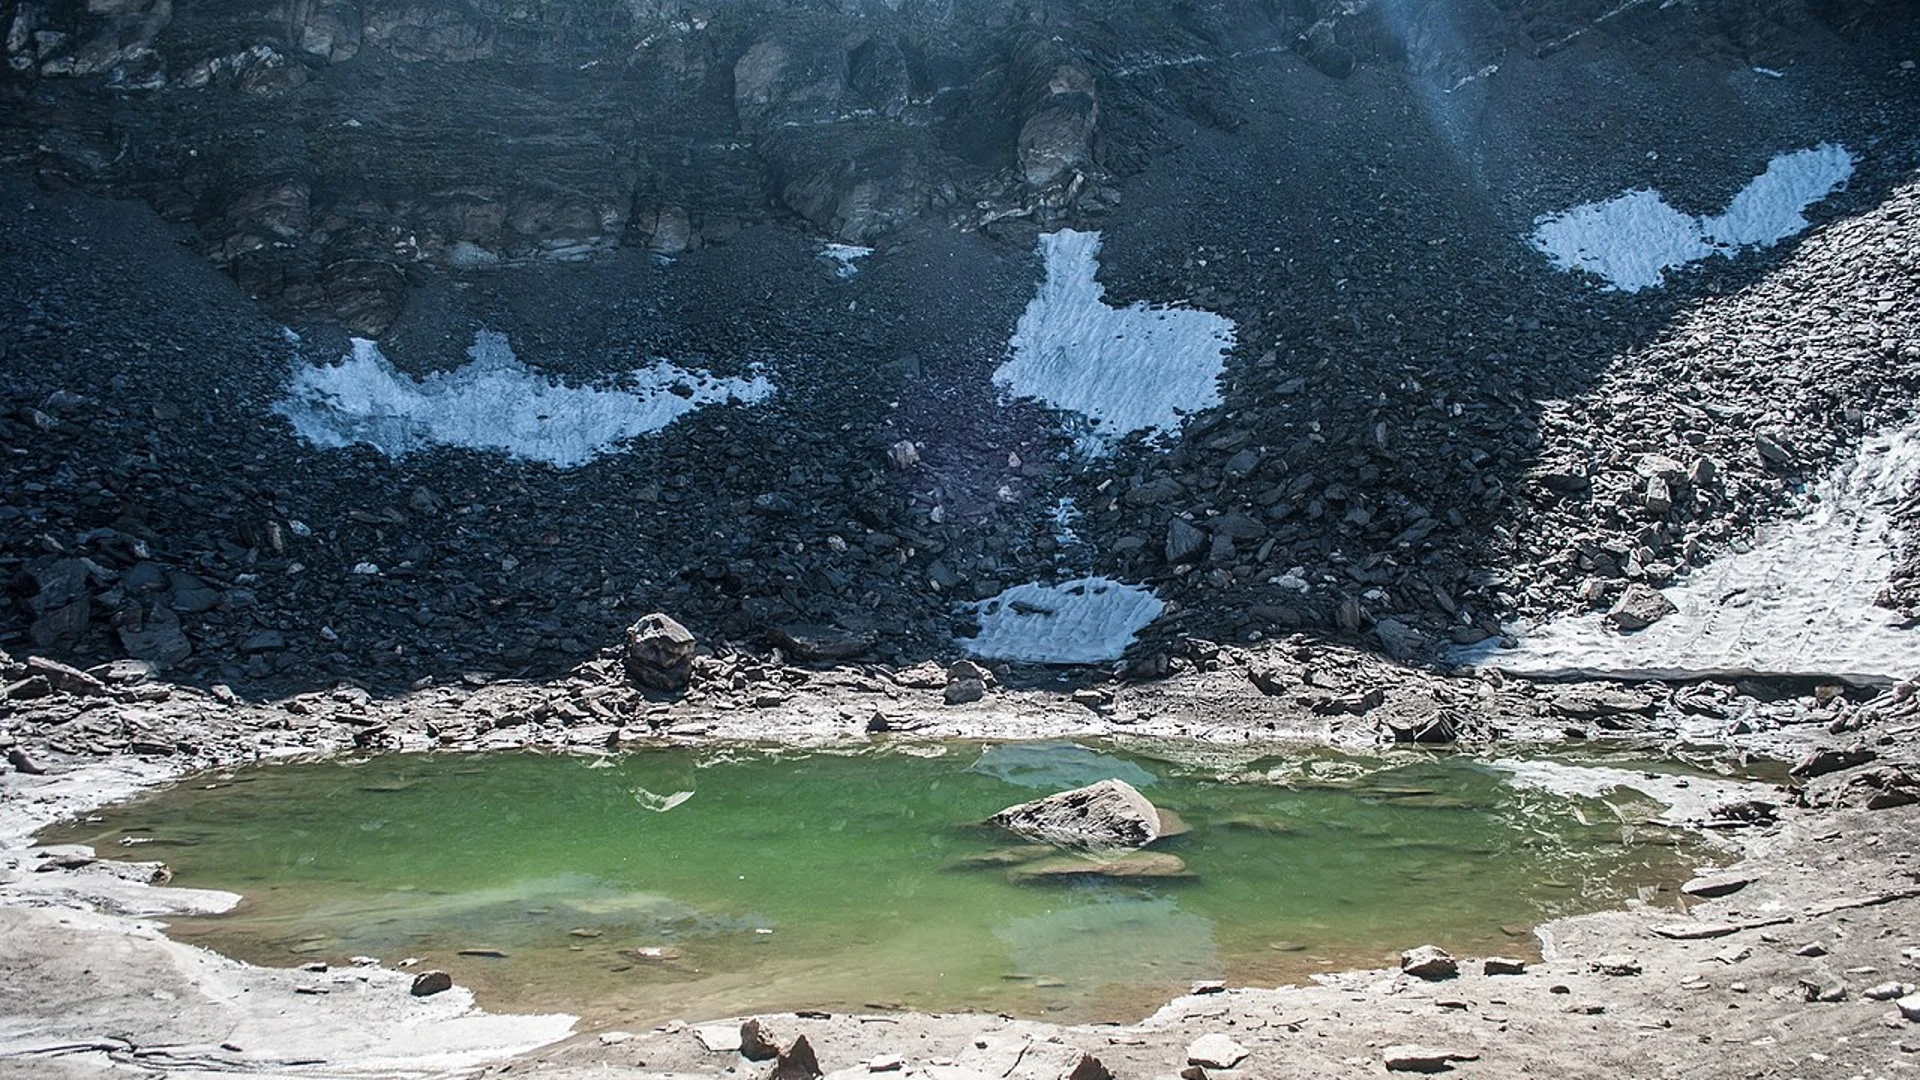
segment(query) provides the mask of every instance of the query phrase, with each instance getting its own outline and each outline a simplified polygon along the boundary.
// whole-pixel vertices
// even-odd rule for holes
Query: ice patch
[[[1236,336],[1233,321],[1209,312],[1137,303],[1118,309],[1104,303],[1104,287],[1096,281],[1100,233],[1062,230],[1041,236],[1038,248],[1046,263],[1046,279],[1021,316],[1010,343],[1011,357],[994,372],[993,383],[1016,397],[1036,398],[1054,407],[1083,415],[1093,430],[1083,446],[1094,453],[1131,432],[1153,429],[1170,432],[1178,427],[1182,414],[1220,404],[1217,381]]]
[[[1139,631],[1161,614],[1164,604],[1150,590],[1100,577],[1089,577],[1053,585],[1032,583],[1015,586],[976,606],[981,628],[978,636],[960,642],[971,654],[985,658],[1051,664],[1096,664],[1118,659]]]
[[[1624,636],[1606,627],[1598,613],[1553,621],[1522,635],[1512,651],[1479,645],[1463,653],[1466,660],[1525,675],[1671,679],[1758,675],[1819,676],[1866,684],[1887,682],[1920,675],[1920,632],[1907,626],[1898,614],[1874,604],[1893,567],[1902,538],[1892,514],[1920,475],[1920,421],[1866,440],[1855,460],[1837,470],[1807,495],[1804,516],[1760,529],[1750,551],[1726,555],[1664,592],[1679,610],[1647,628]]]
[[[329,449],[364,443],[395,459],[431,444],[495,451],[564,468],[577,467],[613,450],[622,441],[656,431],[702,406],[729,403],[754,404],[770,396],[775,387],[759,372],[744,378],[722,377],[660,361],[601,386],[570,387],[518,361],[503,334],[478,331],[466,366],[416,379],[393,368],[371,340],[354,339],[352,353],[334,366],[297,366],[287,396],[274,406],[304,440]]]
[[[1604,202],[1586,204],[1537,219],[1531,243],[1563,271],[1585,270],[1606,280],[1610,289],[1633,292],[1663,284],[1665,271],[1718,254],[1732,257],[1743,247],[1770,246],[1807,228],[1803,212],[1844,185],[1852,173],[1856,159],[1847,149],[1830,143],[1776,156],[1764,172],[1746,185],[1719,215],[1695,218],[1673,209],[1655,190],[1631,190]]]
[[[1668,807],[1661,820],[1676,824],[1706,819],[1715,805],[1751,799],[1778,797],[1769,785],[1747,781],[1716,779],[1691,775],[1654,773],[1590,765],[1579,765],[1543,760],[1502,759],[1488,763],[1492,768],[1508,774],[1514,787],[1543,791],[1564,797],[1601,799],[1622,788],[1640,793]]]
[[[840,243],[826,243],[822,250],[821,256],[837,263],[836,276],[843,280],[852,278],[859,273],[859,268],[856,264],[857,260],[873,255],[874,248]]]

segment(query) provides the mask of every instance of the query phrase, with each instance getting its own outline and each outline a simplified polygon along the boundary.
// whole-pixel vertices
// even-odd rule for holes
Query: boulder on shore
[[[663,613],[650,613],[628,628],[625,664],[629,678],[638,685],[671,692],[684,691],[690,684],[696,644],[693,634],[675,619]]]
[[[1111,779],[1009,807],[993,815],[988,822],[1023,837],[1064,847],[1098,849],[1144,848],[1162,836],[1162,819],[1159,811],[1139,791],[1123,780]]]

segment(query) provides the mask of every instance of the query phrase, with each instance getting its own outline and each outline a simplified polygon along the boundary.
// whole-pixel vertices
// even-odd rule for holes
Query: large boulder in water
[[[1122,780],[1111,779],[1006,808],[990,817],[988,822],[1021,836],[1065,847],[1100,849],[1140,848],[1152,843],[1162,835],[1162,815],[1137,789]]]

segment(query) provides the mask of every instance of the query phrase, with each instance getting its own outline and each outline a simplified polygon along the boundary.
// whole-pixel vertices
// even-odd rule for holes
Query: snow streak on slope
[[[960,643],[975,656],[1034,663],[1092,664],[1118,660],[1137,632],[1159,615],[1165,606],[1150,590],[1100,577],[1091,577],[1049,585],[1034,583],[1015,586],[977,605],[981,630],[978,636]]]
[[[1625,636],[1606,627],[1598,613],[1557,620],[1520,636],[1517,649],[1480,646],[1466,652],[1467,660],[1519,673],[1634,678],[1678,678],[1759,674],[1821,676],[1863,683],[1885,682],[1920,675],[1920,630],[1908,628],[1898,614],[1873,603],[1893,568],[1901,537],[1892,514],[1920,474],[1920,422],[1866,440],[1857,458],[1810,491],[1804,516],[1761,529],[1750,551],[1726,555],[1665,592],[1679,610],[1645,629]]]
[[[1675,210],[1654,190],[1629,191],[1604,202],[1586,204],[1538,219],[1531,243],[1563,270],[1585,270],[1605,279],[1609,288],[1632,292],[1663,284],[1665,271],[1718,254],[1733,257],[1742,247],[1770,246],[1807,228],[1803,212],[1844,185],[1854,171],[1854,155],[1835,144],[1824,145],[1776,156],[1765,171],[1746,185],[1719,215],[1695,218]]]
[[[1104,287],[1096,281],[1100,233],[1063,230],[1041,236],[1038,248],[1046,263],[1046,279],[1019,321],[1010,343],[1012,356],[993,374],[994,383],[1015,396],[1033,398],[1086,417],[1094,430],[1084,447],[1094,452],[1132,432],[1153,428],[1168,432],[1177,428],[1182,414],[1220,404],[1217,381],[1235,339],[1233,322],[1213,313],[1138,303],[1118,309],[1104,303]]]
[[[274,409],[289,419],[298,435],[318,446],[336,449],[360,442],[396,459],[431,444],[495,451],[564,468],[579,466],[613,450],[619,442],[663,428],[679,417],[709,404],[762,402],[774,389],[763,375],[731,379],[662,362],[627,373],[613,385],[570,387],[519,362],[503,334],[480,330],[468,352],[470,362],[457,369],[416,379],[393,368],[372,341],[354,338],[352,354],[333,366],[298,366],[286,397]]]

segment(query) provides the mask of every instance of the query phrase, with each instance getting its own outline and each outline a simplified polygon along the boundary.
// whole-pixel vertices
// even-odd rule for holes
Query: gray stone
[[[1186,1060],[1189,1065],[1212,1069],[1232,1069],[1248,1056],[1248,1049],[1222,1033],[1215,1032],[1204,1035],[1188,1046]]]
[[[983,680],[976,678],[969,678],[952,681],[943,690],[943,701],[948,705],[969,704],[983,699],[986,694],[986,686]]]
[[[1798,761],[1789,771],[1790,775],[1798,778],[1809,779],[1867,764],[1877,759],[1878,753],[1865,745],[1846,748],[1828,748],[1811,752]]]
[[[259,653],[284,649],[286,645],[285,636],[276,630],[262,629],[251,633],[240,642],[240,651],[247,653]]]
[[[1383,1054],[1386,1070],[1394,1072],[1436,1073],[1448,1070],[1453,1062],[1478,1060],[1477,1052],[1465,1052],[1454,1049],[1413,1044],[1399,1044],[1386,1047]]]
[[[775,1066],[767,1080],[812,1080],[823,1075],[817,1058],[806,1036],[800,1034],[790,1046],[778,1054]]]
[[[1114,1080],[1114,1074],[1096,1057],[1089,1053],[1082,1052],[1074,1066],[1062,1073],[1061,1080]]]
[[[1622,977],[1639,975],[1642,970],[1640,963],[1633,957],[1620,954],[1612,954],[1596,958],[1589,966],[1593,970],[1607,976]]]
[[[1642,583],[1636,582],[1629,585],[1606,615],[1606,621],[1618,631],[1633,632],[1651,625],[1678,609],[1662,592]]]
[[[416,974],[410,988],[410,995],[417,997],[426,997],[452,989],[453,983],[450,975],[443,971],[431,970]]]
[[[740,1025],[738,1045],[740,1053],[750,1061],[762,1061],[774,1059],[779,1056],[780,1052],[763,1025],[758,1019],[748,1019]]]
[[[1401,960],[1401,972],[1427,980],[1439,980],[1452,978],[1458,975],[1458,962],[1445,950],[1431,944],[1420,946],[1402,953]]]
[[[629,678],[639,685],[671,692],[683,691],[690,685],[696,641],[692,633],[670,616],[656,612],[645,616],[628,629],[625,664]]]
[[[1207,533],[1195,527],[1183,519],[1177,517],[1170,520],[1166,533],[1164,553],[1167,564],[1176,565],[1191,560],[1210,547],[1211,540]]]
[[[1751,877],[1738,875],[1719,875],[1694,878],[1681,885],[1681,892],[1688,895],[1704,898],[1714,898],[1726,896],[1743,889],[1755,879]]]
[[[795,660],[806,662],[828,662],[852,659],[868,652],[874,646],[874,638],[870,635],[858,634],[836,628],[813,625],[787,625],[773,628],[768,634],[769,640]]]
[[[989,822],[1023,837],[1069,847],[1100,849],[1142,848],[1160,837],[1160,812],[1137,789],[1118,779],[1107,779],[1094,784],[1008,807],[990,817]]]
[[[156,604],[147,610],[141,623],[124,626],[117,632],[123,648],[134,659],[149,662],[162,669],[185,661],[192,653],[192,647],[173,608],[163,604]]]
[[[1488,976],[1509,976],[1525,974],[1527,967],[1526,963],[1519,959],[1504,957],[1487,957],[1483,962],[1483,973]]]
[[[1895,1004],[1904,1019],[1911,1022],[1920,1022],[1920,994],[1909,994],[1896,1000]]]

